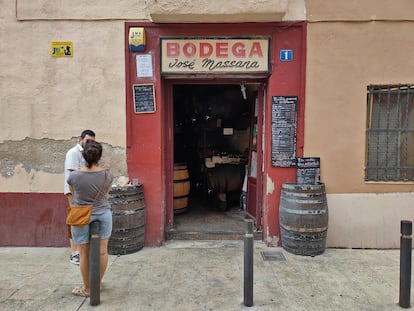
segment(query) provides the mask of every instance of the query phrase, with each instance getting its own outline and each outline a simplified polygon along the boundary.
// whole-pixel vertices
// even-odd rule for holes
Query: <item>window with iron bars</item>
[[[366,158],[365,181],[414,181],[414,85],[408,84],[399,84],[397,85],[369,85],[367,88],[367,116],[366,139]]]

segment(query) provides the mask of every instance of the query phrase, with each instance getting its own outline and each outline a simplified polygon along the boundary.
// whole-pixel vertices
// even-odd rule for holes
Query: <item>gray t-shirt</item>
[[[108,170],[86,172],[77,170],[71,172],[67,180],[68,184],[73,186],[74,190],[73,205],[89,205],[93,203],[98,192],[104,181],[105,175],[105,171],[107,172],[107,179],[95,202],[93,207],[92,214],[96,214],[96,215],[104,213],[106,210],[111,208],[110,203],[103,198],[112,184],[113,174]]]

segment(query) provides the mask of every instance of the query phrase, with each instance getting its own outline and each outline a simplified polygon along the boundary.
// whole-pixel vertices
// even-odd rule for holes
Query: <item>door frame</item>
[[[257,118],[256,148],[255,148],[257,160],[256,169],[256,178],[251,177],[252,159],[253,143],[252,143],[254,135],[255,115],[252,118],[250,134],[248,167],[247,176],[247,196],[246,200],[247,204],[246,209],[246,214],[255,221],[256,229],[261,231],[262,227],[262,219],[263,185],[263,148],[264,126],[264,107],[266,83],[261,83],[258,88],[257,93]],[[256,191],[252,195],[252,187]],[[256,111],[256,107],[254,106],[252,111]],[[254,214],[250,213],[253,209]]]
[[[262,95],[262,101],[259,105],[258,109],[258,113],[260,117],[260,138],[258,142],[260,141],[260,148],[258,154],[258,164],[257,177],[258,183],[256,201],[257,207],[261,206],[263,200],[262,196],[263,192],[263,163],[262,136],[263,132],[264,94],[265,87],[267,82],[267,78],[246,78],[222,77],[213,79],[199,78],[193,78],[169,79],[164,77],[161,82],[163,92],[162,93],[164,105],[164,112],[162,119],[164,125],[163,136],[163,156],[164,171],[165,199],[165,231],[171,230],[174,224],[173,193],[173,177],[174,155],[174,105],[173,101],[174,97],[173,90],[173,86],[179,84],[198,84],[202,85],[215,84],[240,84],[241,82],[245,84],[259,84],[258,90]],[[260,207],[260,219],[262,218]]]

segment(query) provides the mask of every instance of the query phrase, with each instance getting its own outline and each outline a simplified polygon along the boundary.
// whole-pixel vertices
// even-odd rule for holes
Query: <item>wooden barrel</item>
[[[206,170],[207,180],[207,184],[209,191],[213,196],[213,198],[218,208],[223,211],[228,210],[232,206],[240,203],[240,196],[242,191],[243,181],[245,170],[245,165],[228,163],[216,164],[214,168],[209,168]]]
[[[303,185],[284,183],[282,186],[279,209],[279,220],[281,233],[282,247],[289,252],[299,255],[312,256],[322,254],[325,250],[328,225],[328,210],[325,189],[325,185],[322,183],[314,185]]]
[[[174,191],[173,189],[174,197],[174,203],[173,205],[174,209],[174,213],[179,213],[183,212],[187,210],[190,191],[190,181],[189,176],[188,169],[186,164],[174,164]]]
[[[109,194],[109,201],[111,205],[112,211],[113,224],[112,233],[108,243],[108,253],[114,255],[124,255],[136,252],[143,248],[144,244],[146,217],[146,214],[143,187],[141,183],[137,185],[122,187],[112,187],[112,188]]]

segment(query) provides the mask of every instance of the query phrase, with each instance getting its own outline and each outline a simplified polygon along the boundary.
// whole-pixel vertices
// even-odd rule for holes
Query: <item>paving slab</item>
[[[253,307],[243,305],[244,267],[244,244],[243,240],[215,241],[169,241],[160,247],[145,247],[136,253],[120,256],[110,255],[99,306],[90,306],[89,298],[76,297],[71,294],[71,289],[81,283],[79,267],[69,263],[69,248],[42,248],[0,247],[0,310],[189,310],[282,310],[303,311],[344,310],[390,311],[403,309],[398,305],[399,293],[399,250],[326,249],[324,253],[315,257],[294,255],[279,247],[268,247],[261,241],[254,241],[254,264]]]

